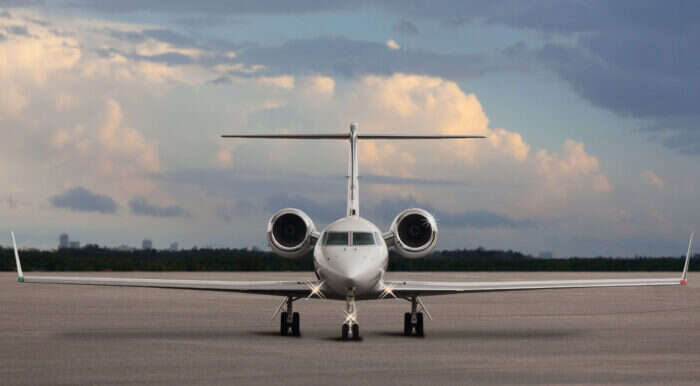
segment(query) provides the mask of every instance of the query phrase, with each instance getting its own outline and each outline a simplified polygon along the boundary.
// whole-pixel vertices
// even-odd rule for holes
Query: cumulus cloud
[[[268,86],[276,88],[289,90],[294,88],[295,82],[294,77],[287,75],[281,76],[262,76],[257,78],[257,80],[261,85]]]
[[[96,212],[104,214],[112,214],[116,212],[118,205],[111,197],[105,195],[94,193],[82,187],[75,187],[55,196],[51,197],[50,201],[53,207],[58,208],[68,209],[72,211],[87,212]]]
[[[645,183],[657,189],[662,190],[665,188],[665,182],[662,178],[657,175],[652,171],[647,169],[642,172],[642,178]]]
[[[148,142],[141,132],[133,128],[123,125],[124,114],[119,103],[113,99],[108,99],[105,103],[105,109],[103,121],[99,128],[95,130],[87,130],[83,125],[76,125],[72,130],[64,129],[57,130],[52,137],[52,145],[56,151],[64,153],[69,152],[72,157],[87,159],[95,163],[100,173],[107,175],[123,174],[131,172],[144,173],[155,172],[159,170],[159,162],[157,149],[154,145]]]
[[[150,203],[143,197],[138,197],[133,199],[129,203],[129,207],[132,214],[143,216],[162,217],[185,217],[183,218],[191,217],[190,213],[182,207],[176,205],[160,206]]]
[[[332,96],[334,94],[335,86],[335,82],[332,77],[324,76],[313,76],[306,78],[305,86],[313,92],[319,94],[328,96]]]

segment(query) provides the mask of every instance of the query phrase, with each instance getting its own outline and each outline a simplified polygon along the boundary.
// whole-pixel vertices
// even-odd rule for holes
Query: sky
[[[265,229],[270,216],[281,208],[296,207],[310,214],[319,229],[345,214],[347,144],[221,139],[220,134],[346,132],[353,121],[365,133],[472,134],[489,136],[485,140],[428,142],[364,141],[360,146],[360,214],[385,229],[403,208],[422,207],[435,215],[441,233],[437,249],[478,248],[514,249],[533,254],[551,250],[555,256],[654,256],[683,255],[688,236],[699,224],[700,146],[700,4],[692,1],[376,1],[133,1],[0,1],[0,233],[16,232],[20,245],[55,249],[62,231],[75,240],[109,246],[138,245],[147,237],[160,249],[175,241],[182,247],[266,247]]]

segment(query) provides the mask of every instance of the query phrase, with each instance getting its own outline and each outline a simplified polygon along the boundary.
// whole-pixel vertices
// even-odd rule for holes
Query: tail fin
[[[317,134],[225,134],[221,136],[224,138],[243,138],[284,139],[317,139],[348,140],[350,144],[350,152],[348,174],[347,216],[359,216],[358,177],[357,140],[421,140],[452,139],[478,139],[487,137],[480,135],[416,135],[394,134],[357,134],[357,123],[351,123],[349,133],[329,134],[325,133]]]
[[[18,282],[23,282],[24,280],[23,272],[22,270],[20,261],[17,247],[14,232],[11,232],[11,236],[13,244],[15,258],[18,275]]]
[[[687,252],[685,262],[681,279],[681,285],[685,285],[687,281],[687,274],[689,267],[690,257],[691,259],[692,244],[694,233],[691,233]]]

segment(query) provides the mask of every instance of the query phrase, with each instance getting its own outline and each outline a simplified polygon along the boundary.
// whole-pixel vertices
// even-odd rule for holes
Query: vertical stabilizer
[[[349,156],[348,179],[347,215],[348,216],[359,216],[359,197],[358,174],[357,140],[358,137],[357,132],[357,124],[353,122],[350,126],[350,132],[349,143],[350,149]]]

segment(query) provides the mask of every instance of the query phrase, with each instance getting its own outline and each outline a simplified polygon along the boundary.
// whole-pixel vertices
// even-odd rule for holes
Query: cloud
[[[398,72],[436,75],[451,78],[472,77],[498,68],[485,62],[483,57],[476,55],[460,54],[448,55],[416,50],[387,50],[387,44],[349,39],[344,37],[322,37],[314,39],[306,39],[290,40],[279,46],[259,46],[242,49],[239,54],[239,59],[246,63],[254,63],[266,66],[270,71],[307,74],[312,73],[327,75],[340,75],[348,77],[367,74],[389,75]]]
[[[642,172],[642,178],[645,183],[657,189],[662,190],[665,188],[665,184],[664,180],[657,175],[652,171],[647,169]]]
[[[123,125],[124,115],[120,104],[115,99],[107,99],[103,122],[97,130],[87,130],[81,125],[76,125],[73,130],[62,129],[55,132],[52,138],[52,145],[55,150],[63,153],[70,152],[73,157],[90,159],[95,162],[101,174],[123,174],[135,171],[141,173],[155,172],[159,170],[159,162],[157,150],[153,144],[149,143],[143,135],[136,129]]]
[[[393,30],[400,34],[407,35],[416,35],[420,32],[419,31],[418,27],[413,23],[407,20],[401,20],[400,22],[396,24],[393,28]]]
[[[327,96],[331,96],[334,94],[335,86],[335,82],[333,78],[326,76],[312,76],[305,79],[304,87],[311,90],[315,93]]]
[[[454,228],[523,228],[535,226],[536,221],[532,219],[515,219],[506,215],[484,210],[462,211],[455,212],[440,210],[435,208],[431,205],[423,202],[419,202],[411,196],[406,198],[390,199],[384,199],[373,208],[371,212],[378,220],[388,224],[402,211],[409,208],[421,208],[426,210],[436,217],[439,226]]]
[[[50,201],[53,207],[58,208],[68,209],[72,211],[87,212],[96,212],[104,214],[112,214],[116,212],[118,205],[111,197],[91,192],[84,188],[80,187],[75,187],[55,196],[51,197]]]
[[[392,39],[393,40],[389,40],[386,42],[386,46],[391,50],[399,50],[401,47]]]
[[[270,77],[266,76],[262,76],[255,79],[262,85],[271,87],[276,88],[288,90],[293,89],[295,85],[295,81],[294,77],[286,75],[281,76],[274,76]]]
[[[176,205],[164,206],[159,206],[150,203],[143,197],[139,197],[132,199],[129,203],[129,207],[132,214],[143,216],[162,217],[180,217],[187,218],[191,217],[190,213],[182,207]]]

